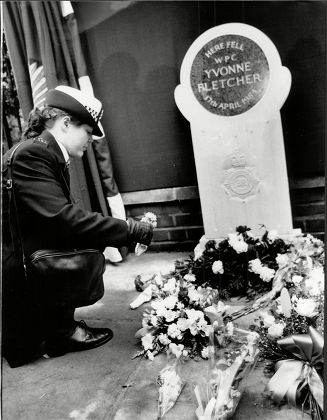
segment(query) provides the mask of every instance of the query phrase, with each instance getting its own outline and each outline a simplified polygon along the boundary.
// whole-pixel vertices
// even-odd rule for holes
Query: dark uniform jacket
[[[44,131],[39,137],[24,142],[16,151],[12,168],[13,176],[13,184],[19,217],[19,222],[25,255],[28,256],[38,249],[72,249],[94,248],[102,250],[107,246],[120,247],[127,244],[128,228],[125,221],[109,217],[105,217],[98,213],[86,211],[78,205],[71,202],[69,191],[69,176],[63,154],[55,139],[48,131]],[[22,267],[22,261],[20,253],[14,254],[8,214],[8,198],[4,187],[3,192],[3,238],[2,261],[3,303],[3,337],[4,353],[8,355],[8,348],[14,359],[16,349],[21,346],[26,337],[39,339],[35,317],[31,314],[33,310],[28,288]],[[3,158],[3,183],[6,183],[7,171],[6,167],[8,151]],[[20,347],[18,358],[24,353]],[[25,350],[25,356],[34,349]]]

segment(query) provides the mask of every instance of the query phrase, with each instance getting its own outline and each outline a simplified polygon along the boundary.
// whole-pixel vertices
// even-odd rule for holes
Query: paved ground
[[[138,295],[134,287],[134,279],[136,275],[171,271],[175,260],[189,256],[184,253],[148,253],[138,257],[130,254],[126,261],[116,266],[108,264],[105,275],[105,297],[93,306],[77,309],[76,318],[85,320],[90,326],[110,326],[115,334],[114,338],[108,343],[96,349],[78,353],[71,353],[58,358],[41,359],[23,367],[11,369],[4,359],[2,366],[2,420],[156,420],[157,413],[158,388],[156,384],[157,375],[165,364],[165,357],[157,356],[153,362],[140,358],[132,360],[131,356],[140,348],[134,337],[135,332],[140,328],[144,307],[132,311],[128,304]],[[301,411],[285,406],[276,409],[262,394],[267,380],[262,373],[262,366],[258,366],[249,377],[246,389],[234,416],[234,420],[292,420],[309,419],[309,415],[302,417]],[[205,373],[208,364],[204,361],[198,362],[190,361],[183,364],[181,373],[186,384],[175,407],[166,415],[165,420],[196,420],[192,391],[192,384],[196,378]]]

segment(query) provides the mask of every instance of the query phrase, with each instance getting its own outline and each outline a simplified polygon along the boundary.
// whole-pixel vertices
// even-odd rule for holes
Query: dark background
[[[324,175],[324,153],[326,109],[326,3],[322,1],[207,1],[158,1],[141,2],[125,2],[130,5],[120,10],[113,9],[112,2],[77,2],[73,4],[80,30],[83,49],[96,96],[104,102],[103,125],[110,144],[116,180],[121,192],[184,186],[197,185],[192,143],[189,124],[180,113],[174,102],[174,89],[179,83],[179,70],[185,54],[192,42],[207,29],[223,23],[238,22],[252,25],[264,32],[276,46],[281,57],[282,64],[290,69],[292,76],[291,91],[281,111],[288,172],[291,179]]]

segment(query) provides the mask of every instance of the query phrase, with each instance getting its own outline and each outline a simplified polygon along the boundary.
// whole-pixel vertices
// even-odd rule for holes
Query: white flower
[[[293,275],[291,279],[292,281],[295,285],[299,285],[303,279],[303,277],[299,275]]]
[[[202,296],[197,290],[193,288],[188,290],[188,296],[190,300],[190,302],[199,302]]]
[[[169,346],[170,351],[178,358],[182,355],[184,347],[184,345],[182,344],[178,344],[178,345],[174,343],[170,343]]]
[[[167,322],[171,322],[172,321],[179,316],[179,312],[171,310],[166,310],[164,314],[164,316]]]
[[[262,266],[262,267],[259,274],[260,278],[265,282],[269,282],[273,278],[275,274],[275,270],[273,269],[267,268],[269,267]]]
[[[188,329],[191,324],[190,320],[185,318],[179,318],[177,321],[177,327],[182,331],[186,331],[184,330]]]
[[[268,328],[268,334],[273,337],[278,338],[276,337],[281,337],[283,333],[285,324],[281,323],[276,323],[272,325]]]
[[[279,254],[278,252],[276,259],[275,259],[279,267],[280,268],[284,267],[288,264],[289,260],[289,258],[287,254]]]
[[[178,300],[177,296],[173,295],[169,295],[171,296],[166,297],[163,301],[164,306],[168,309],[173,309],[177,303],[178,301]]]
[[[200,319],[203,319],[204,317],[204,313],[202,311],[198,311],[194,309],[186,309],[185,311],[187,316],[191,321],[192,322],[196,322]]]
[[[295,309],[299,315],[307,317],[311,317],[316,314],[314,313],[316,306],[316,304],[314,300],[310,298],[307,299],[303,298],[299,298],[296,306]]]
[[[274,316],[271,315],[266,312],[261,312],[258,314],[262,317],[264,324],[264,326],[267,328],[274,324],[275,323],[275,319]]]
[[[253,331],[251,331],[247,336],[247,341],[249,345],[253,345],[257,343],[258,339],[260,338],[260,336],[257,332]]]
[[[192,283],[193,282],[195,282],[196,278],[194,274],[186,274],[184,277],[185,280]]]
[[[154,336],[150,333],[148,333],[141,339],[143,347],[145,351],[153,348],[153,344]]]
[[[204,326],[202,327],[204,328],[202,328],[205,334],[205,336],[209,337],[212,332],[213,334],[214,330],[214,329],[212,325],[208,324]]]
[[[154,279],[154,283],[155,282],[157,286],[161,287],[163,284],[163,280],[161,275],[160,273],[156,275]]]
[[[181,310],[182,309],[184,308],[184,304],[183,303],[179,301],[177,304],[177,309]]]
[[[215,261],[212,265],[212,270],[214,274],[218,274],[216,273],[223,274],[224,272],[223,265],[222,261],[218,260],[219,261]]]
[[[248,248],[248,244],[243,240],[239,240],[231,244],[234,250],[238,253],[240,253],[247,252]]]
[[[318,296],[324,292],[324,271],[323,267],[314,267],[311,271],[310,275],[305,281],[305,286],[311,296]]]
[[[158,324],[158,320],[156,316],[152,315],[150,317],[150,321],[153,326],[156,327]]]
[[[238,241],[240,240],[238,239],[240,239],[238,234],[236,233],[231,233],[233,234],[228,234],[228,241],[232,247],[232,244]]]
[[[201,356],[205,359],[208,359],[209,355],[209,351],[208,347],[204,347],[201,352]]]
[[[168,345],[171,341],[166,334],[161,333],[160,335],[159,333],[158,340],[159,340],[161,344],[166,345]]]
[[[273,229],[269,231],[267,237],[271,242],[275,241],[277,239],[278,235],[278,231],[274,229]]]
[[[157,316],[164,316],[164,314],[166,310],[163,300],[159,299],[159,300],[152,301],[151,304],[152,308],[156,311]]]
[[[176,323],[172,323],[174,324],[170,324],[168,327],[167,333],[169,337],[175,338],[179,337],[181,335],[181,331],[180,330],[177,326]]]
[[[149,360],[153,361],[154,360],[154,356],[152,352],[148,350],[147,352],[147,356],[149,359]]]
[[[228,336],[232,336],[234,331],[234,324],[231,322],[227,322],[226,325],[226,331]]]
[[[183,350],[183,351],[182,355],[185,357],[188,356],[188,351],[187,350]]]
[[[249,263],[249,270],[257,274],[259,274],[262,266],[260,259],[256,258],[258,259],[250,260]]]
[[[163,289],[165,292],[169,292],[171,293],[175,290],[176,286],[176,280],[173,276],[172,278],[169,278],[167,282],[164,284]]]

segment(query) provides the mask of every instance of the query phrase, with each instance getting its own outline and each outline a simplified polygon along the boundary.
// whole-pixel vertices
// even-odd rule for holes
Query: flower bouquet
[[[259,345],[261,355],[270,362],[265,370],[269,373],[276,371],[267,388],[275,401],[279,403],[285,398],[294,405],[306,409],[310,412],[312,419],[322,419],[323,406],[322,401],[323,385],[322,380],[323,360],[324,298],[323,243],[309,235],[298,239],[292,245],[291,250],[280,263],[284,271],[283,286],[279,297],[272,301],[267,311],[259,312],[254,327],[260,336]]]
[[[155,214],[151,212],[147,212],[142,218],[141,221],[144,222],[150,223],[154,228],[157,227],[157,218]],[[142,255],[147,249],[148,248],[147,245],[141,244],[142,243],[137,243],[135,247],[135,254],[138,256]]]
[[[255,364],[258,353],[257,346],[258,334],[235,328],[234,341],[233,345],[228,347],[224,352],[224,356],[217,356],[212,335],[209,355],[210,354],[212,366],[208,378],[202,378],[195,386],[194,391],[196,402],[198,406],[195,412],[199,420],[224,420],[232,417],[237,407],[245,387],[245,379]]]
[[[167,366],[162,369],[159,374],[157,380],[159,387],[158,412],[158,420],[163,418],[166,413],[174,406],[185,384],[181,377],[179,370],[181,357],[183,353],[183,346],[171,343],[167,352]]]

